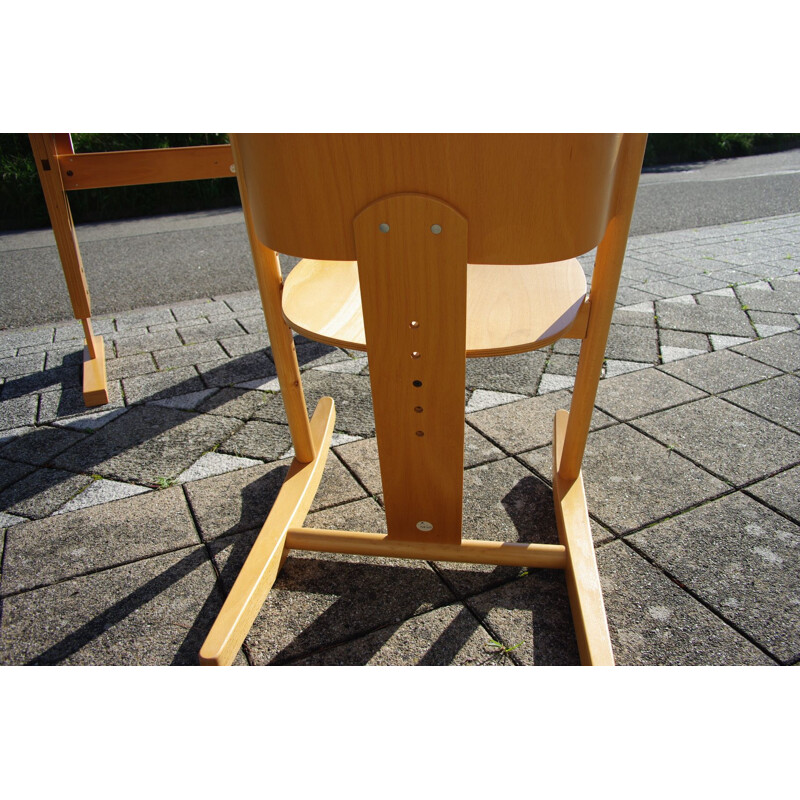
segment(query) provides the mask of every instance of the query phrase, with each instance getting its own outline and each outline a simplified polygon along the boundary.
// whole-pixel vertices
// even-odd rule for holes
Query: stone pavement
[[[106,343],[110,404],[85,410],[80,393],[81,326],[76,322],[0,332],[0,602],[0,664],[191,664],[270,506],[290,460],[291,446],[257,293],[246,292],[94,319]],[[798,664],[800,652],[800,214],[630,239],[584,466],[585,483],[616,660],[621,665]],[[240,664],[572,665],[579,661],[562,572],[406,561],[294,552],[290,557],[236,661]],[[568,405],[579,343],[564,340],[546,350],[495,359],[472,359],[467,364],[464,535],[494,539],[556,541],[550,488],[550,441],[553,412]],[[379,531],[384,529],[366,357],[296,338],[309,407],[329,393],[338,404],[334,447],[307,525]],[[580,258],[590,276],[593,253]]]

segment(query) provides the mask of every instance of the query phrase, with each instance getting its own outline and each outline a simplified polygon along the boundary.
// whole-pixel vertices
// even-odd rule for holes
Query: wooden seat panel
[[[564,335],[576,320],[585,300],[586,282],[583,270],[577,259],[534,265],[468,265],[466,357],[481,357],[519,353],[546,346]],[[328,261],[305,259],[297,264],[286,279],[283,292],[283,314],[290,327],[309,338],[349,349],[366,351],[358,271],[356,261]]]

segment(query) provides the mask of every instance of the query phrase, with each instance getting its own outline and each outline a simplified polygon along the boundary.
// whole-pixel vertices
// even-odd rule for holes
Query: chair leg
[[[321,478],[328,453],[335,420],[335,410],[332,398],[323,397],[319,402],[310,423],[312,439],[316,455],[312,461],[304,463],[295,457],[276,500],[241,570],[200,651],[200,663],[204,665],[230,665],[265,601],[277,575],[285,548],[286,533],[290,527],[301,525],[313,500]]]
[[[582,476],[580,470],[575,478],[568,479],[558,475],[569,414],[566,410],[559,410],[555,414],[553,444],[553,493],[559,537],[567,552],[566,577],[572,615],[582,664],[612,666],[614,660],[595,555]]]

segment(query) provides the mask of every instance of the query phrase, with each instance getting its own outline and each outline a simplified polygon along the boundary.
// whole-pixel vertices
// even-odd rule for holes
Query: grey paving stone
[[[77,432],[53,427],[41,426],[24,433],[0,449],[0,457],[33,465],[44,465],[58,454],[85,438],[85,435]]]
[[[8,398],[3,393],[0,405],[0,430],[12,429],[33,424],[36,420],[39,399],[37,395],[26,395]]]
[[[258,466],[262,463],[254,459],[244,458],[227,455],[217,452],[210,452],[204,454],[190,467],[179,475],[176,481],[178,483],[184,483],[222,474],[252,466]]]
[[[156,333],[145,333],[127,336],[123,335],[113,339],[114,345],[118,357],[131,356],[144,353],[149,353],[163,349],[168,349],[180,346],[182,343],[173,329]]]
[[[645,301],[652,301],[658,298],[655,294],[640,290],[639,288],[627,287],[621,287],[617,290],[616,301],[617,305],[624,306],[634,304]]]
[[[53,342],[54,332],[54,326],[47,326],[39,328],[30,328],[18,330],[0,332],[0,341],[2,341],[4,347],[15,348],[30,346],[38,344],[45,344]]]
[[[201,324],[178,326],[176,330],[184,344],[189,345],[231,337],[242,337],[246,331],[233,319],[224,318]]]
[[[255,311],[248,313],[239,312],[236,318],[240,326],[249,334],[255,334],[267,331],[265,319],[263,311]]]
[[[788,372],[800,369],[800,335],[796,332],[790,332],[765,339],[734,347],[735,351],[769,365]]]
[[[197,406],[197,410],[202,413],[208,413],[217,415],[234,417],[247,421],[266,401],[268,396],[263,392],[231,388],[223,388],[211,397],[204,400]]]
[[[215,575],[204,548],[194,547],[110,569],[4,599],[0,639],[0,660],[4,664],[123,665],[197,665],[197,654],[221,605],[221,597],[215,586]],[[240,655],[236,663],[245,663]]]
[[[692,506],[725,491],[728,487],[678,454],[657,443],[625,424],[619,424],[589,434],[582,469],[589,513],[616,534],[623,534]],[[547,447],[520,455],[522,459],[544,477],[552,473],[551,448]],[[680,413],[685,406],[674,409]]]
[[[221,339],[220,343],[228,355],[235,358],[252,353],[266,351],[270,346],[268,332],[264,332],[245,335],[237,335]]]
[[[665,372],[705,391],[718,393],[762,380],[780,374],[775,369],[726,349],[672,363],[659,367],[659,371]]]
[[[800,527],[780,516],[740,492],[712,502],[632,536],[633,543],[744,633],[782,661],[794,661],[800,654],[800,615],[798,611],[796,575],[800,569]]]
[[[792,375],[784,375],[723,394],[724,399],[743,407],[768,419],[800,433],[800,378]]]
[[[686,592],[682,590],[659,569],[646,561],[623,542],[617,541],[600,548],[597,553],[598,565],[615,661],[620,666],[774,665],[774,661]]]
[[[330,396],[334,398],[336,411],[336,430],[358,436],[369,437],[374,436],[374,419],[369,380],[366,376],[346,375],[315,371],[308,371],[301,375],[309,416],[322,396]],[[261,419],[271,422],[286,424],[286,416],[281,396],[276,394],[267,397],[265,404],[253,414],[253,419]]]
[[[554,353],[549,357],[545,373],[558,375],[575,376],[578,362],[578,356],[565,354]]]
[[[26,475],[11,485],[0,494],[0,509],[14,514],[36,519],[48,516],[93,481],[88,476],[57,470],[43,468]]]
[[[41,371],[44,367],[45,357],[45,352],[22,356],[17,356],[10,358],[0,359],[0,377],[7,377],[5,378],[27,375]]]
[[[652,303],[645,302],[639,305],[644,309],[648,307],[648,310],[642,310],[636,305],[625,307],[617,307],[614,312],[612,319],[613,323],[619,325],[628,325],[655,328],[654,308]],[[576,346],[581,343],[576,340],[559,340],[559,342],[570,341],[575,342]]]
[[[466,363],[466,383],[468,387],[531,395],[535,394],[548,356],[539,350],[526,353],[492,358],[469,358]]]
[[[34,467],[30,465],[0,459],[0,491],[13,484],[33,471]]]
[[[771,292],[762,291],[744,286],[737,287],[737,293],[742,303],[755,310],[784,313],[797,313],[800,309],[800,296],[791,290],[777,284],[780,287]]]
[[[257,292],[244,292],[226,295],[218,295],[213,299],[225,302],[231,310],[235,312],[255,310],[261,311],[262,308],[260,294]]]
[[[470,393],[469,399],[465,407],[465,413],[468,414],[478,411],[503,405],[520,400],[525,399],[524,395],[509,393],[494,392],[480,389],[476,389]]]
[[[198,543],[198,537],[182,491],[178,486],[105,504],[14,526],[12,534],[7,537],[1,592],[6,595],[53,583]]]
[[[753,495],[766,504],[789,516],[796,522],[800,523],[800,467],[796,467],[749,486],[747,492]]]
[[[296,353],[300,369],[305,370],[351,360],[351,358],[346,351],[320,342],[309,340],[299,335],[295,335],[295,342]]]
[[[511,666],[513,661],[496,654],[486,646],[490,637],[467,608],[458,602],[380,629],[368,635],[316,653],[294,664],[298,666],[349,665],[402,666]]]
[[[654,364],[658,362],[658,340],[656,330],[652,329],[627,325],[611,324],[609,331],[608,340],[605,352],[606,358],[648,362]]]
[[[57,514],[62,514],[93,506],[107,503],[152,491],[152,489],[132,484],[104,479],[93,480],[93,481],[84,489],[56,511]]]
[[[77,415],[91,415],[95,413],[95,408],[87,408],[84,401],[82,387],[76,387],[42,393],[40,397],[39,408],[37,420],[39,424],[51,423],[60,427],[63,420],[68,419],[72,420],[77,419]],[[125,406],[120,381],[109,381],[107,385],[110,402],[101,408],[118,411]],[[77,424],[67,426],[78,428]]]
[[[221,391],[215,387],[211,389],[205,389],[165,398],[153,400],[148,403],[151,405],[160,406],[177,409],[186,410],[195,410],[203,401]]]
[[[738,486],[792,465],[800,460],[800,437],[718,398],[711,397],[636,420],[632,424],[712,472]]]
[[[238,471],[187,483],[185,488],[204,541],[210,541],[219,537],[253,529],[260,529],[266,519],[279,492],[291,461],[285,459],[267,465],[242,469]],[[364,498],[366,494],[347,471],[334,454],[329,454],[322,480],[311,508],[312,512],[334,505]]]
[[[131,404],[178,396],[202,390],[206,387],[194,366],[187,366],[123,379],[122,383],[127,403]]]
[[[194,345],[188,345],[154,352],[153,356],[160,370],[197,364],[218,360],[226,357],[226,353],[216,341],[209,341]]]
[[[204,453],[227,438],[240,423],[236,420],[208,415],[201,415],[160,407],[140,406],[133,408],[61,455],[53,465],[76,472],[96,473],[108,478],[150,485],[156,484],[159,478],[174,479]]]
[[[569,409],[572,394],[564,390],[535,398],[527,399],[468,415],[469,423],[502,448],[506,453],[515,454],[552,442],[554,414],[559,409]],[[601,411],[595,410],[591,424],[592,430],[613,423],[614,421]]]
[[[152,373],[156,371],[157,367],[150,352],[107,360],[106,365],[106,372],[107,380],[118,380],[122,378],[129,378]]]
[[[695,350],[697,354],[710,351],[709,335],[689,332],[668,330],[661,330],[659,334],[662,356],[665,348],[678,348]]]
[[[171,306],[172,316],[179,322],[207,317],[229,316],[232,312],[231,308],[224,302],[220,300],[215,300],[208,299],[200,301],[188,301]]]
[[[199,369],[203,379],[209,387],[225,387],[261,378],[268,378],[273,377],[277,374],[273,362],[263,353],[259,352],[245,355],[235,359],[216,362],[210,362],[200,365]]]
[[[626,420],[703,397],[705,393],[691,387],[686,384],[655,369],[649,369],[621,375],[604,380],[599,384],[595,402],[598,408],[619,419]]]
[[[94,411],[87,409],[83,414],[51,421],[58,427],[63,427],[85,432],[91,433],[101,428],[128,410],[125,408],[110,408],[105,405],[101,411]]]
[[[268,461],[278,460],[288,451],[292,444],[288,426],[259,420],[252,420],[247,422],[230,437],[220,444],[218,451],[236,456],[248,458],[255,458]]]
[[[493,659],[496,664],[508,661],[527,666],[567,666],[580,664],[564,575],[560,570],[531,569],[528,575],[512,581],[502,586],[471,598],[465,602],[499,642],[507,648],[515,648],[504,657],[496,652]],[[485,647],[491,654],[492,647]]]
[[[745,312],[740,310],[722,309],[699,305],[689,305],[678,303],[672,303],[661,301],[656,304],[657,321],[660,327],[668,329],[736,336],[753,336],[753,328]]]

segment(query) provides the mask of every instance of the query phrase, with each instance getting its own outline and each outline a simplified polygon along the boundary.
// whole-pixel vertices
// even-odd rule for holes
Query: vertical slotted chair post
[[[264,526],[201,651],[201,664],[231,664],[269,591],[288,548],[361,555],[565,569],[579,653],[583,664],[614,664],[591,535],[581,468],[646,141],[645,134],[547,135],[243,134],[232,136],[241,193],[269,333],[297,455]],[[558,411],[554,420],[553,491],[560,545],[462,539],[465,358],[519,353],[543,347],[562,337],[583,339],[570,412]],[[332,345],[367,351],[388,534],[324,530],[302,527],[325,462],[334,420],[333,400],[322,398],[309,426],[291,334],[285,323],[307,336]],[[591,293],[576,257],[598,247]],[[283,283],[275,251],[304,257]]]
[[[108,403],[109,399],[107,386],[104,343],[102,337],[94,334],[92,326],[90,297],[70,208],[58,163],[58,156],[74,152],[69,134],[53,134],[31,133],[29,137],[45,199],[75,318],[80,320],[83,326],[86,344],[83,359],[83,393],[85,405],[91,407]]]

